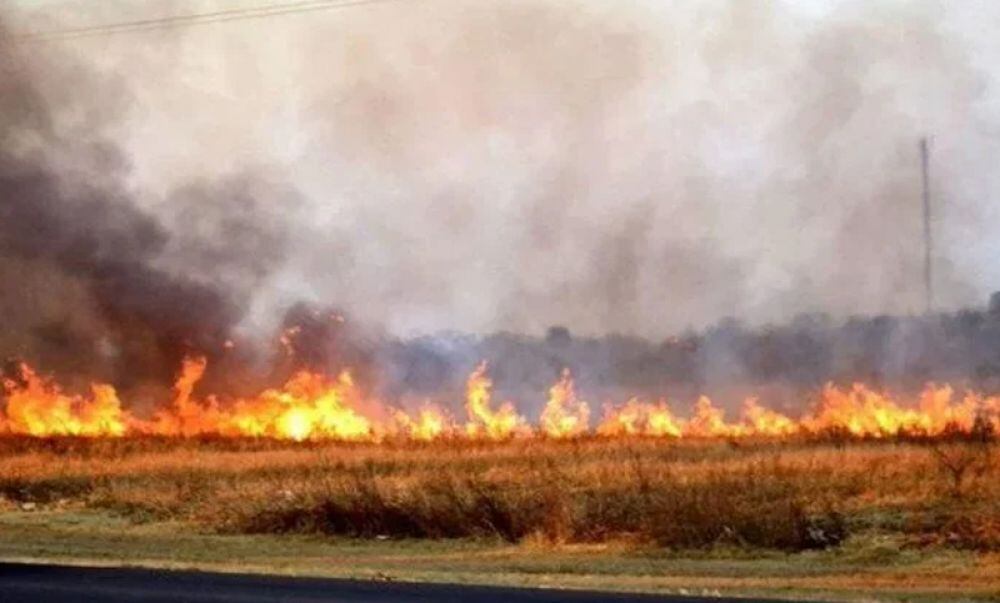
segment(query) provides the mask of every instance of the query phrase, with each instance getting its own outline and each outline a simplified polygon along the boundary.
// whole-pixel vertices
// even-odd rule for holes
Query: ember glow
[[[18,377],[3,380],[4,403],[0,410],[0,433],[9,435],[107,437],[152,435],[170,437],[210,436],[268,438],[299,441],[314,440],[359,441],[466,439],[497,440],[524,438],[622,437],[695,438],[793,437],[799,435],[837,433],[856,437],[877,438],[906,434],[934,436],[952,432],[972,433],[978,424],[1000,430],[1000,396],[983,396],[972,391],[958,396],[951,386],[929,384],[912,404],[858,383],[846,389],[829,384],[819,391],[809,413],[796,419],[770,409],[754,398],[745,399],[740,417],[730,423],[723,411],[704,395],[695,401],[689,418],[683,418],[664,400],[653,402],[632,398],[619,405],[607,404],[602,418],[592,425],[589,404],[578,398],[571,373],[565,369],[552,387],[537,424],[533,426],[509,401],[493,408],[492,385],[485,362],[479,365],[468,378],[465,395],[466,422],[459,422],[443,409],[428,402],[414,412],[389,408],[378,400],[368,399],[347,371],[335,378],[309,371],[296,372],[282,387],[267,389],[253,397],[222,400],[214,395],[195,397],[195,388],[207,368],[205,359],[196,357],[184,360],[174,386],[173,401],[150,419],[137,417],[124,408],[113,385],[92,384],[89,396],[67,394],[56,382],[21,363]]]

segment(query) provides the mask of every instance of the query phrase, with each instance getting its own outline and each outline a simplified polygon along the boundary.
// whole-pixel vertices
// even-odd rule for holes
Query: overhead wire
[[[15,34],[11,37],[22,42],[45,42],[77,39],[81,38],[179,28],[252,19],[260,19],[284,15],[351,8],[362,6],[404,1],[405,0],[303,0],[296,2],[195,13],[106,24]]]

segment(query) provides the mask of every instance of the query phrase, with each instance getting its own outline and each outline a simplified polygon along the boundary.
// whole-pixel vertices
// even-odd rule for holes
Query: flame
[[[555,438],[575,437],[588,431],[589,409],[588,403],[577,400],[574,387],[574,383],[569,369],[564,369],[559,381],[550,388],[548,401],[541,415],[540,422],[540,429],[545,435]]]
[[[874,437],[892,436],[901,433],[918,433],[930,435],[938,435],[950,429],[970,431],[981,412],[994,415],[993,422],[997,427],[994,398],[983,398],[973,394],[967,395],[963,401],[956,404],[952,403],[953,390],[948,386],[928,385],[921,395],[918,409],[901,408],[893,399],[856,382],[850,389],[841,390],[828,383],[822,391],[817,413],[802,420],[803,426],[812,431],[837,429],[855,436]]]
[[[715,407],[707,396],[700,396],[696,402],[694,416],[686,425],[684,431],[685,435],[697,437],[722,437],[733,435],[737,430],[724,422],[724,411]]]
[[[491,409],[491,400],[492,382],[487,375],[487,364],[483,361],[468,378],[466,390],[466,407],[470,421],[466,425],[466,433],[471,437],[483,437],[494,440],[506,439],[515,435],[524,435],[527,431],[525,421],[514,409],[511,403],[505,402],[495,411]]]
[[[982,423],[1000,431],[1000,397],[968,392],[959,398],[950,386],[929,384],[911,406],[888,394],[857,383],[845,389],[828,384],[819,391],[813,411],[796,420],[766,407],[754,398],[745,399],[739,421],[727,422],[724,412],[705,396],[698,398],[689,419],[680,418],[663,400],[650,404],[633,397],[620,406],[605,406],[604,416],[593,432],[589,428],[589,405],[577,397],[572,376],[566,369],[552,387],[535,432],[509,401],[492,408],[492,382],[483,362],[468,376],[465,404],[469,420],[463,425],[456,424],[445,411],[428,403],[413,413],[389,409],[365,396],[348,371],[333,379],[317,372],[299,371],[280,387],[265,390],[252,397],[222,401],[211,395],[199,399],[195,393],[208,365],[203,356],[183,360],[174,387],[173,403],[149,420],[138,419],[125,410],[113,386],[93,383],[88,396],[64,393],[53,380],[41,376],[25,363],[18,366],[18,377],[2,379],[3,404],[0,408],[0,433],[41,437],[60,436],[109,437],[144,434],[178,437],[209,435],[228,437],[261,437],[294,440],[380,441],[388,437],[430,442],[447,437],[499,440],[536,434],[553,438],[577,437],[591,433],[604,437],[735,438],[744,437],[788,437],[802,434],[833,432],[860,437],[887,437],[903,434],[939,435],[950,431],[969,433]]]
[[[266,390],[255,398],[237,401],[230,418],[227,422],[239,435],[266,436],[299,441],[310,439],[360,440],[373,439],[376,433],[373,423],[357,410],[363,405],[361,396],[349,372],[343,372],[336,381],[330,381],[324,375],[300,370],[282,388]]]
[[[41,437],[54,436],[123,436],[126,432],[126,418],[114,388],[104,384],[92,384],[90,398],[64,394],[57,385],[39,376],[28,365],[21,363],[18,368],[22,380],[4,379],[2,383],[7,400],[5,413],[0,414],[0,427],[7,432]]]
[[[723,411],[715,407],[708,397],[702,396],[696,401],[694,416],[688,422],[678,418],[664,401],[653,404],[643,403],[633,398],[618,408],[610,407],[606,409],[605,416],[597,430],[597,434],[607,436],[638,435],[664,437],[720,437],[761,436],[786,436],[799,432],[799,425],[790,418],[760,405],[755,398],[749,398],[744,403],[741,423],[732,424],[725,423]]]
[[[664,401],[654,404],[643,403],[636,398],[630,398],[621,408],[606,407],[604,417],[597,428],[597,434],[611,437],[640,435],[661,437],[665,436],[678,437],[682,435],[682,422],[677,419]]]
[[[749,398],[744,402],[743,411],[743,428],[747,434],[765,436],[786,436],[795,434],[800,428],[796,422],[788,417],[779,413],[761,406],[756,398]]]
[[[213,397],[206,404],[198,404],[192,398],[195,386],[202,378],[207,367],[207,360],[203,357],[187,357],[182,362],[181,368],[174,385],[174,396],[172,408],[166,412],[162,412],[157,415],[153,431],[162,435],[176,435],[191,436],[214,431],[214,427],[221,423],[221,414]]]
[[[432,441],[453,433],[450,422],[446,414],[442,411],[429,405],[426,405],[417,412],[416,416],[412,417],[403,411],[396,411],[395,416],[396,423],[402,428],[404,434],[415,441]]]
[[[682,435],[681,424],[664,402],[648,410],[647,417],[647,427],[646,434],[652,436],[668,436],[677,437]]]

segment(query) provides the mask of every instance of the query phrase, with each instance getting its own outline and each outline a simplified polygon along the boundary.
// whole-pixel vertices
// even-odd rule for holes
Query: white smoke
[[[932,135],[939,301],[944,308],[979,302],[1000,283],[1000,210],[994,200],[1000,185],[1000,41],[1000,4],[986,2],[650,1],[403,0],[380,5],[39,45],[39,52],[70,52],[127,89],[130,101],[113,132],[131,161],[129,180],[151,210],[170,216],[170,190],[203,178],[260,170],[294,184],[305,198],[298,210],[271,214],[292,237],[283,265],[257,285],[248,325],[267,325],[293,299],[333,302],[361,320],[402,334],[443,329],[540,331],[552,324],[567,324],[576,332],[663,335],[731,316],[754,322],[778,320],[798,312],[909,313],[922,308],[918,137]],[[100,8],[20,2],[19,25],[27,29],[109,22],[255,4],[253,2],[101,2]]]

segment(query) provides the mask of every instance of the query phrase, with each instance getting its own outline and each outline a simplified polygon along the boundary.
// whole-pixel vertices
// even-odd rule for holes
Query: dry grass
[[[476,538],[510,541],[581,542],[629,541],[677,549],[736,547],[796,550],[836,547],[851,533],[899,535],[911,546],[1000,550],[1000,451],[990,442],[841,442],[771,441],[749,442],[585,439],[567,442],[536,440],[501,443],[443,442],[428,444],[296,444],[242,440],[38,440],[10,438],[0,441],[0,494],[13,504],[82,507],[112,511],[137,522],[169,520],[193,522],[209,531],[224,533],[318,533],[359,537]]]

